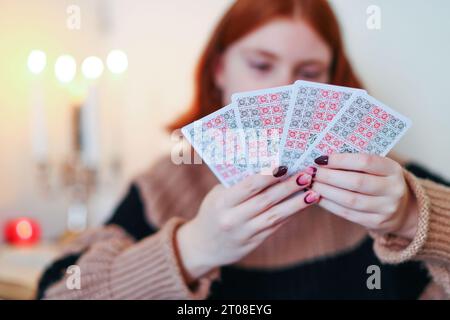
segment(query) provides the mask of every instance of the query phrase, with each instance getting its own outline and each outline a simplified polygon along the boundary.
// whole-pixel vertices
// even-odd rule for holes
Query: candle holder
[[[97,98],[97,92],[95,88],[91,88],[88,93],[84,102],[80,104],[74,104],[69,107],[70,117],[70,128],[68,136],[70,143],[70,153],[63,159],[50,161],[46,147],[43,153],[45,144],[40,141],[35,143],[35,173],[40,196],[47,201],[51,198],[62,198],[67,202],[66,211],[66,231],[63,238],[70,238],[70,235],[81,233],[94,224],[98,223],[102,213],[93,214],[95,210],[104,211],[100,206],[110,205],[108,197],[118,191],[111,186],[118,186],[121,179],[122,167],[122,160],[117,150],[105,161],[101,161],[101,147],[98,140],[100,132],[99,122],[99,108]]]
[[[81,115],[82,105],[74,105],[71,109],[71,128],[69,137],[72,152],[67,157],[60,162],[52,162],[47,159],[37,159],[35,165],[35,172],[39,194],[43,198],[47,200],[54,197],[65,198],[68,202],[66,214],[66,234],[77,234],[82,232],[88,228],[89,224],[89,220],[90,204],[91,200],[98,190],[99,180],[100,182],[99,171],[97,163],[86,163],[85,146],[83,139],[86,140],[86,136],[83,132],[82,117]]]
[[[51,184],[51,167],[49,161],[40,161],[36,163],[35,168],[35,172],[36,178],[38,185],[38,189],[42,195],[43,196],[47,198],[51,193],[52,189]]]
[[[62,185],[67,191],[69,198],[69,203],[67,211],[67,221],[66,228],[68,233],[80,233],[87,229],[89,225],[89,208],[90,201],[97,189],[99,177],[98,170],[93,168],[86,167],[81,160],[80,155],[77,155],[73,158],[68,160],[63,164],[61,173]]]

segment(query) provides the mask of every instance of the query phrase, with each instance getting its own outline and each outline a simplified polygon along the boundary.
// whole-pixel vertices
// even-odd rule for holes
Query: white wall
[[[395,109],[408,116],[413,120],[413,128],[405,136],[396,149],[400,153],[426,165],[450,179],[450,167],[447,163],[450,159],[450,103],[448,97],[450,90],[449,76],[450,72],[450,2],[446,0],[433,0],[429,1],[413,0],[333,0],[344,31],[349,53],[358,72],[370,93]],[[366,8],[371,5],[380,6],[382,22],[380,30],[370,30],[366,28]]]
[[[197,59],[214,24],[231,1],[227,0],[166,1],[158,0],[107,0],[112,7],[113,32],[105,36],[96,27],[95,9],[100,1],[78,0],[69,1],[41,0],[0,0],[0,153],[0,217],[19,215],[32,215],[42,219],[46,236],[53,237],[61,233],[64,225],[66,201],[57,197],[43,198],[38,196],[32,168],[29,138],[29,93],[31,80],[25,68],[27,53],[34,48],[42,48],[49,52],[50,60],[63,53],[71,53],[79,60],[92,54],[104,57],[110,48],[122,48],[128,53],[130,64],[127,74],[117,79],[106,74],[100,82],[102,122],[102,151],[105,156],[104,167],[114,151],[123,155],[123,175],[115,190],[124,191],[129,180],[170,149],[171,143],[162,127],[185,109],[191,99],[193,72]],[[332,0],[344,30],[349,54],[359,75],[373,95],[413,119],[414,127],[403,139],[397,149],[400,153],[423,163],[450,178],[450,167],[446,164],[450,157],[450,109],[448,102],[450,63],[450,18],[450,2],[445,0],[377,0]],[[51,158],[56,163],[68,154],[69,144],[67,140],[69,108],[79,97],[70,90],[57,84],[51,70],[47,70],[44,79],[47,95],[51,140]],[[79,4],[82,10],[82,30],[70,32],[65,26],[67,4]],[[381,7],[382,27],[378,32],[366,29],[366,7],[374,4]],[[109,201],[96,213],[100,218],[108,214],[118,193],[111,193]],[[82,87],[82,78],[76,81]]]

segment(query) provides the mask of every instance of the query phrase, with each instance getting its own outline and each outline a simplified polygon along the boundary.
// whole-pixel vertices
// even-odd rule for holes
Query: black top
[[[397,265],[382,264],[376,256],[372,248],[373,240],[368,236],[359,246],[349,251],[325,258],[319,258],[310,262],[303,262],[291,267],[264,271],[233,266],[226,266],[221,268],[221,280],[213,283],[210,292],[209,299],[417,299],[430,281],[427,270],[421,262],[409,262]],[[147,222],[142,201],[137,187],[132,184],[128,193],[106,225],[114,224],[120,226],[137,241],[155,233],[159,230]],[[46,289],[52,284],[62,278],[67,267],[75,263],[84,252],[63,258],[53,263],[44,273],[39,283],[37,298],[42,298]],[[367,280],[372,273],[367,273],[367,268],[370,264],[380,266],[381,284],[381,289],[368,290]],[[405,167],[418,177],[429,179],[446,185],[450,184],[422,167],[415,164],[410,164]]]

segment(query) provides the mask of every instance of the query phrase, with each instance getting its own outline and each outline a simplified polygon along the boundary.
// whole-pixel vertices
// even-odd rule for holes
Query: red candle
[[[5,224],[4,234],[6,242],[15,245],[32,245],[37,243],[40,239],[41,232],[40,227],[38,222],[32,219],[28,218],[18,218],[9,221]]]

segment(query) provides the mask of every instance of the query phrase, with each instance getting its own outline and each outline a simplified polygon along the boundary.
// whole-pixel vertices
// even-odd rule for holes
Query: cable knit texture
[[[47,291],[46,298],[67,299],[201,299],[206,298],[211,281],[217,278],[219,274],[215,271],[200,279],[194,291],[186,285],[180,267],[174,244],[174,236],[176,229],[185,221],[179,218],[174,217],[156,234],[136,244],[128,237],[124,237],[123,232],[116,229],[115,235],[108,230],[109,237],[93,244],[77,263],[81,270],[81,290],[69,290],[65,284],[70,274],[58,284]]]
[[[375,239],[374,249],[381,261],[388,263],[401,263],[410,260],[420,260],[425,261],[434,279],[445,291],[448,296],[450,296],[450,188],[445,187],[430,181],[417,178],[413,175],[405,170],[405,177],[408,184],[417,200],[419,209],[419,221],[416,235],[412,241],[391,235],[381,236],[372,234]]]
[[[165,158],[135,180],[141,195],[149,224],[158,228],[158,232],[135,243],[120,228],[108,227],[89,232],[71,245],[65,252],[85,252],[77,262],[82,272],[82,290],[68,290],[65,284],[67,277],[52,285],[46,292],[45,297],[51,299],[202,299],[207,298],[212,281],[219,279],[220,274],[217,270],[203,277],[192,287],[187,286],[183,278],[180,261],[175,244],[176,229],[183,223],[194,217],[204,196],[218,182],[206,165],[174,165],[169,158]],[[425,262],[434,280],[424,293],[423,299],[440,299],[450,296],[450,189],[431,182],[419,179],[405,170],[405,176],[418,201],[420,214],[417,234],[412,241],[396,237],[371,235],[375,238],[374,249],[380,260],[389,263],[400,263],[410,260],[421,260]],[[266,270],[286,267],[352,250],[366,238],[368,233],[364,228],[331,214],[318,206],[313,206],[293,216],[291,220],[265,241],[255,250],[235,265]]]

